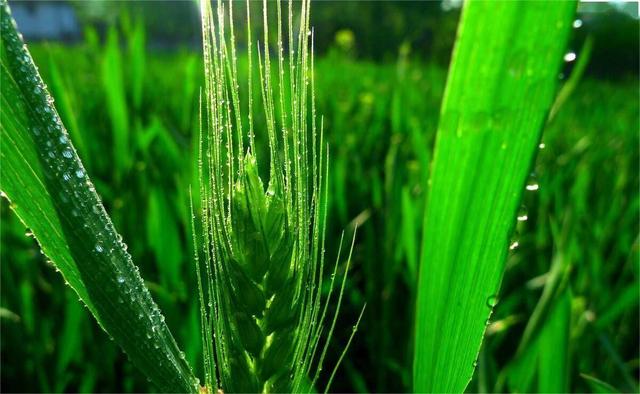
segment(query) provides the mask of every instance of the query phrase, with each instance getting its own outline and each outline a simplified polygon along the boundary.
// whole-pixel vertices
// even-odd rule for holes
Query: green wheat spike
[[[311,391],[318,376],[336,320],[334,316],[319,358],[315,358],[329,299],[321,309],[320,294],[323,273],[328,167],[328,148],[324,146],[322,126],[317,131],[313,77],[313,60],[309,19],[310,1],[304,0],[300,5],[297,38],[293,37],[293,4],[288,5],[288,60],[284,55],[281,2],[277,1],[277,71],[271,68],[267,12],[267,2],[263,1],[264,41],[257,49],[260,95],[265,124],[254,126],[254,102],[250,92],[246,117],[240,96],[233,28],[232,2],[218,2],[214,12],[208,0],[201,2],[205,72],[205,86],[201,106],[201,128],[199,146],[199,172],[205,278],[200,274],[200,262],[196,255],[201,306],[206,389],[211,392],[218,389],[227,392],[290,392]],[[254,129],[266,132],[269,148],[269,161],[260,161],[255,148]],[[249,92],[253,73],[250,13],[247,1],[249,71]],[[268,166],[269,179],[265,186],[258,170],[262,166]],[[339,310],[345,283],[343,279],[337,306]]]

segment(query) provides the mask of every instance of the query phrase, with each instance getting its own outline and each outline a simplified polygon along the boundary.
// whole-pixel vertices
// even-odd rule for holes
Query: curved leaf
[[[165,323],[164,318],[152,299],[103,206],[74,148],[32,60],[11,16],[7,2],[3,0],[0,4],[1,46],[0,70],[1,84],[0,128],[0,158],[2,162],[0,177],[0,188],[23,223],[31,229],[42,249],[87,306],[104,330],[123,348],[130,358],[162,391],[177,392],[198,391],[197,382]]]

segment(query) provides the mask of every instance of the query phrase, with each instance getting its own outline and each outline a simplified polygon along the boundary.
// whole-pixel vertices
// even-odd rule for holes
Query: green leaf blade
[[[414,362],[414,390],[418,392],[462,392],[471,379],[487,320],[495,303],[519,203],[545,120],[555,92],[557,77],[575,8],[575,2],[467,2],[464,9],[442,107],[435,152],[429,198],[426,212],[416,316],[416,336]]]
[[[75,150],[40,77],[11,17],[7,1],[0,1],[1,46],[0,69],[1,96],[0,121],[0,156],[2,163],[0,174],[0,188],[23,223],[31,229],[45,254],[57,267],[106,332],[123,348],[130,358],[161,391],[176,392],[198,391],[197,382],[165,323],[164,318],[151,297],[104,208]]]
[[[570,374],[569,371],[570,367],[569,350],[571,318],[571,291],[567,288],[559,297],[540,335],[539,341],[538,392],[548,393],[555,392],[570,392],[569,378]]]

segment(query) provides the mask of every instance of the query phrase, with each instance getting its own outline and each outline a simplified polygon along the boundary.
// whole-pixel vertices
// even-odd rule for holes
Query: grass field
[[[639,131],[638,75],[612,81],[584,77],[547,125],[522,205],[499,296],[487,302],[494,308],[469,392],[528,392],[560,387],[573,392],[602,392],[606,382],[622,392],[637,392],[640,367],[638,332],[639,274],[638,248],[640,201],[638,194]],[[394,64],[355,60],[332,51],[316,60],[317,113],[324,115],[324,128],[330,147],[329,206],[326,256],[336,257],[342,229],[349,240],[356,226],[358,230],[339,325],[351,328],[366,301],[367,307],[358,332],[331,389],[341,392],[394,392],[411,390],[414,309],[425,195],[446,74],[444,67],[415,59],[405,51]],[[198,93],[203,84],[200,55],[185,49],[177,53],[144,52],[144,35],[131,27],[121,48],[113,30],[104,44],[90,34],[84,44],[70,47],[54,44],[29,46],[86,168],[116,225],[191,365],[200,365],[201,349],[188,190],[197,180],[193,149],[198,126]],[[150,389],[146,379],[108,339],[40,252],[38,246],[2,199],[2,280],[2,382],[4,391],[45,392],[138,392]],[[352,330],[335,330],[336,339],[327,356],[327,364],[334,365]],[[266,140],[258,140],[259,148],[265,150]]]

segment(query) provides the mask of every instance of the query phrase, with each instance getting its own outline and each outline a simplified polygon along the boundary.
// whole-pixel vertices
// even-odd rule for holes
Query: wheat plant
[[[282,22],[283,6],[277,1],[277,76],[273,78],[270,57],[267,1],[263,3],[264,47],[257,47],[261,106],[266,124],[254,124],[254,102],[251,91],[253,46],[251,40],[250,5],[247,1],[248,98],[240,100],[236,53],[233,29],[233,2],[218,2],[214,15],[209,2],[202,2],[205,78],[199,151],[199,169],[205,279],[198,277],[202,308],[201,313],[207,387],[239,392],[304,392],[313,387],[321,369],[328,342],[319,350],[319,342],[331,292],[322,308],[320,290],[323,278],[328,166],[328,150],[323,141],[322,125],[316,121],[313,74],[312,33],[309,26],[310,0],[300,2],[297,35],[294,30],[293,4],[289,1],[287,9],[289,57],[285,60]],[[267,135],[269,148],[268,157],[260,157],[255,144],[254,129]],[[329,339],[336,323],[335,316],[328,332]],[[269,174],[263,184],[261,174]],[[342,298],[343,280],[337,308]]]

